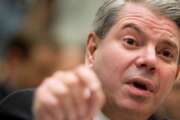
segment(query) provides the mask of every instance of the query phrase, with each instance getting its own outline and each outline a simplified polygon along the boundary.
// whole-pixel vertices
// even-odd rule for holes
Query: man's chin
[[[154,108],[151,107],[153,106],[147,103],[142,103],[135,101],[137,100],[130,99],[126,99],[128,100],[117,101],[117,105],[119,108],[124,110],[128,112],[129,113],[140,114],[144,113],[145,114],[149,114],[154,112]]]

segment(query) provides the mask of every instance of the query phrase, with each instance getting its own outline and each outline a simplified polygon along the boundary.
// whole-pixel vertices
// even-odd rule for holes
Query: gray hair
[[[93,29],[95,33],[96,33],[99,38],[103,39],[114,24],[115,24],[118,19],[119,15],[118,17],[120,11],[125,5],[126,4],[130,2],[135,3],[141,3],[151,8],[151,9],[155,9],[159,11],[162,15],[166,16],[171,20],[175,22],[180,29],[180,0],[106,0],[106,1],[99,9],[96,15],[93,25]]]

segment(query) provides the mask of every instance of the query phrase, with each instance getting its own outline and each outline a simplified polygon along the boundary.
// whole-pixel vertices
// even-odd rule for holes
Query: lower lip
[[[142,90],[130,84],[128,86],[128,92],[129,92],[131,96],[133,96],[137,98],[139,97],[140,98],[147,98],[151,96],[149,95],[153,94],[151,92],[146,90]]]

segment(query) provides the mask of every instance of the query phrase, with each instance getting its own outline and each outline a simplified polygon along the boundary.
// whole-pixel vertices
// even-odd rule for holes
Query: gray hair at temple
[[[119,16],[119,13],[122,8],[128,3],[138,3],[142,4],[146,6],[152,10],[158,10],[162,15],[166,16],[171,20],[175,22],[180,29],[180,0],[106,0],[102,6],[99,9],[96,15],[93,25],[93,29],[99,38],[103,39],[109,31],[114,24],[116,23]]]

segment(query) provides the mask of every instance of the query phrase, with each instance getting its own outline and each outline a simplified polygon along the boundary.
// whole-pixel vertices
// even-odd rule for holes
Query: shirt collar
[[[106,115],[101,112],[98,112],[96,116],[93,120],[110,120]]]

